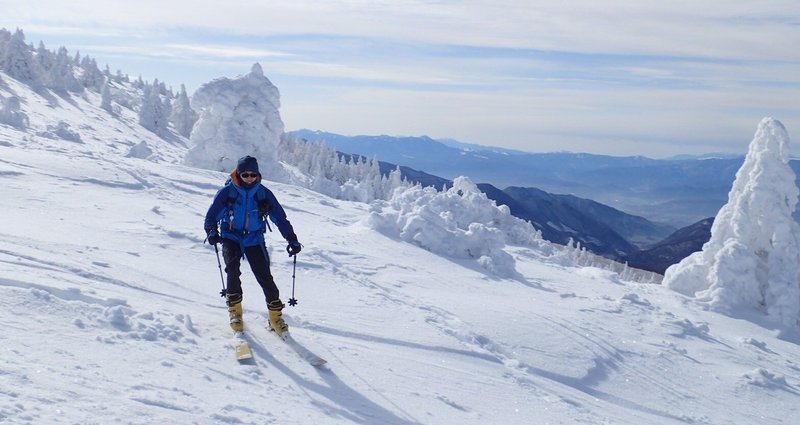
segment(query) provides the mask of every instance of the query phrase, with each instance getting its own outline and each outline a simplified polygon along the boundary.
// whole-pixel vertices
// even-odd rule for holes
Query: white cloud
[[[635,1],[613,0],[598,2],[593,0],[549,1],[456,0],[432,2],[419,0],[373,1],[312,0],[235,2],[174,0],[168,2],[145,0],[131,2],[88,0],[74,0],[66,3],[59,0],[1,0],[0,7],[6,12],[3,24],[23,26],[60,23],[89,30],[99,27],[137,29],[143,32],[159,31],[163,28],[202,28],[216,31],[264,35],[309,33],[409,40],[420,42],[569,51],[574,52],[673,55],[712,57],[765,58],[781,54],[787,59],[800,59],[800,51],[793,46],[799,21],[796,1],[788,0],[755,3],[751,1],[711,0],[696,2]]]

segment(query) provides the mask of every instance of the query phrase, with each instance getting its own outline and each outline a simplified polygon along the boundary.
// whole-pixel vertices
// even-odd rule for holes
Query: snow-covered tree
[[[796,326],[800,317],[800,228],[792,216],[798,201],[798,189],[795,175],[789,164],[789,137],[781,122],[766,117],[759,125],[744,162],[737,174],[727,202],[718,213],[711,230],[711,238],[702,248],[665,272],[664,285],[677,291],[704,301],[717,310],[733,315],[742,310],[757,309],[787,326]]]
[[[172,112],[170,119],[176,131],[185,137],[189,138],[194,125],[198,118],[198,114],[192,109],[189,98],[185,89],[185,85],[181,84],[181,89],[173,105]]]
[[[83,88],[75,76],[74,65],[66,48],[62,46],[58,50],[55,56],[55,62],[53,66],[50,70],[47,77],[48,87],[56,91],[63,92],[77,92],[82,90]]]
[[[39,46],[36,51],[35,58],[36,65],[40,74],[40,80],[43,85],[49,87],[51,83],[50,78],[50,74],[56,62],[56,58],[54,53],[46,48],[43,42],[40,41]]]
[[[164,129],[168,128],[173,108],[171,99],[172,99],[172,91],[167,91],[165,95],[161,96],[161,102],[163,110],[162,111],[163,120],[163,125]]]
[[[100,91],[105,81],[105,77],[102,72],[98,67],[95,59],[85,56],[82,60],[80,66],[82,69],[81,84],[85,87],[96,92]]]
[[[112,101],[111,97],[109,80],[107,79],[103,86],[101,98],[101,108],[109,112],[113,112],[112,105],[111,101]]]
[[[288,177],[276,161],[276,150],[284,130],[284,125],[279,114],[279,91],[264,74],[260,65],[256,63],[252,67],[249,74],[233,79],[219,78],[203,85],[195,92],[191,99],[191,107],[200,115],[191,133],[192,147],[184,158],[187,164],[203,168],[229,171],[235,166],[237,159],[245,155],[251,155],[258,158],[262,174],[268,179],[283,181]]]
[[[25,37],[22,30],[18,30],[13,34],[5,45],[4,53],[2,58],[0,58],[0,66],[8,75],[17,80],[29,84],[34,84],[39,83],[38,74],[36,71],[36,64],[33,57],[32,49],[25,42]]]
[[[138,112],[139,124],[151,131],[155,130],[155,113],[154,108],[151,102],[152,94],[152,88],[149,84],[145,84],[143,91],[142,102]]]
[[[10,40],[12,35],[11,32],[4,28],[0,28],[0,57],[4,57],[5,51],[7,44]]]
[[[389,199],[396,188],[412,186],[403,179],[399,168],[386,175],[382,175],[378,159],[343,155],[326,147],[324,143],[314,143],[287,135],[282,140],[278,150],[278,159],[294,168],[301,173],[302,178],[295,177],[291,182],[335,198],[368,203],[378,199]]]
[[[114,82],[118,84],[126,83],[130,82],[128,76],[123,74],[121,70],[118,69],[115,74],[113,78]]]
[[[157,78],[152,85],[148,84],[144,86],[142,102],[139,111],[139,124],[145,128],[161,136],[168,134],[168,117],[165,106],[160,96],[159,83]]]

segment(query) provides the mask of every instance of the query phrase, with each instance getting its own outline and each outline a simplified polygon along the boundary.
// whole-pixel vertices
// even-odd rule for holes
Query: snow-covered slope
[[[240,365],[233,359],[217,261],[213,249],[203,243],[202,218],[216,188],[225,180],[225,173],[190,168],[179,164],[187,149],[183,137],[164,141],[139,127],[134,116],[113,116],[99,108],[99,97],[46,99],[3,75],[2,96],[19,95],[32,124],[25,130],[0,124],[0,314],[2,354],[0,365],[0,423],[352,424],[795,424],[800,396],[800,349],[796,335],[777,333],[756,323],[708,312],[688,298],[657,285],[626,282],[607,270],[560,266],[531,248],[505,247],[520,276],[500,279],[472,261],[444,257],[369,229],[370,205],[331,199],[295,186],[270,183],[305,245],[297,264],[296,307],[286,309],[287,322],[298,341],[328,360],[327,368],[317,369],[305,363],[263,328],[265,307],[251,273],[244,267],[245,318],[255,355],[253,362]],[[292,265],[274,233],[269,238],[275,276],[285,300],[291,292]],[[81,137],[78,141],[44,135],[48,127],[62,121]],[[153,152],[150,160],[127,156],[131,148],[144,140]]]

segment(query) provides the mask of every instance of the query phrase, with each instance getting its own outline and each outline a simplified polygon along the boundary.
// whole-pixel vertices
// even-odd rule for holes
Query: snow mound
[[[0,97],[0,124],[6,124],[18,128],[23,129],[29,126],[29,118],[25,113],[21,111],[21,107],[19,98],[15,96],[11,96],[7,98]]]
[[[746,383],[767,389],[790,389],[791,387],[787,382],[785,377],[782,375],[773,373],[763,368],[756,368],[756,369],[748,373],[743,374],[742,377]]]
[[[128,157],[143,159],[146,159],[152,155],[153,155],[153,151],[148,145],[146,141],[142,141],[132,147],[131,148],[127,156]]]
[[[503,250],[507,241],[519,245],[527,245],[543,242],[539,233],[528,223],[511,215],[507,206],[498,206],[491,200],[472,182],[466,177],[458,177],[451,188],[441,192],[432,187],[415,186],[397,189],[389,201],[377,201],[372,204],[372,212],[365,222],[368,226],[384,234],[414,243],[433,252],[455,258],[476,259],[481,266],[501,276],[512,276],[516,274],[513,258]]]
[[[665,274],[664,285],[672,289],[705,302],[713,309],[732,315],[754,309],[761,311],[787,327],[796,326],[800,317],[800,246],[798,225],[792,217],[798,200],[798,188],[795,183],[796,176],[788,163],[789,137],[783,125],[775,119],[765,118],[760,123],[744,163],[737,174],[727,202],[718,213],[711,230],[711,237],[702,249],[669,268]]]
[[[69,124],[63,121],[59,121],[56,125],[47,125],[47,130],[38,132],[37,135],[41,137],[45,137],[51,139],[61,139],[77,143],[82,143],[81,135],[78,132],[73,130]]]
[[[235,167],[238,158],[247,155],[258,157],[261,174],[267,179],[285,181],[282,169],[277,163],[276,152],[281,136],[284,132],[284,125],[279,113],[280,99],[279,91],[264,74],[260,65],[255,63],[249,74],[232,79],[225,77],[219,78],[203,85],[191,97],[191,107],[198,112],[199,117],[192,130],[190,139],[193,145],[185,157],[185,163],[192,166],[219,171],[229,171]]]

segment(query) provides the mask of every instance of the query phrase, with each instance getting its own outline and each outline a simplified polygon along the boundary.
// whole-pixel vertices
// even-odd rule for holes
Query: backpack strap
[[[268,200],[267,195],[267,188],[260,183],[255,196],[255,199],[258,206],[260,215],[264,221],[269,231],[272,232],[272,229],[269,223],[268,215],[271,209],[271,206]]]
[[[227,186],[228,188],[226,202],[226,204],[229,208],[233,206],[235,202],[239,195],[239,193],[236,189],[232,184],[228,184]]]

